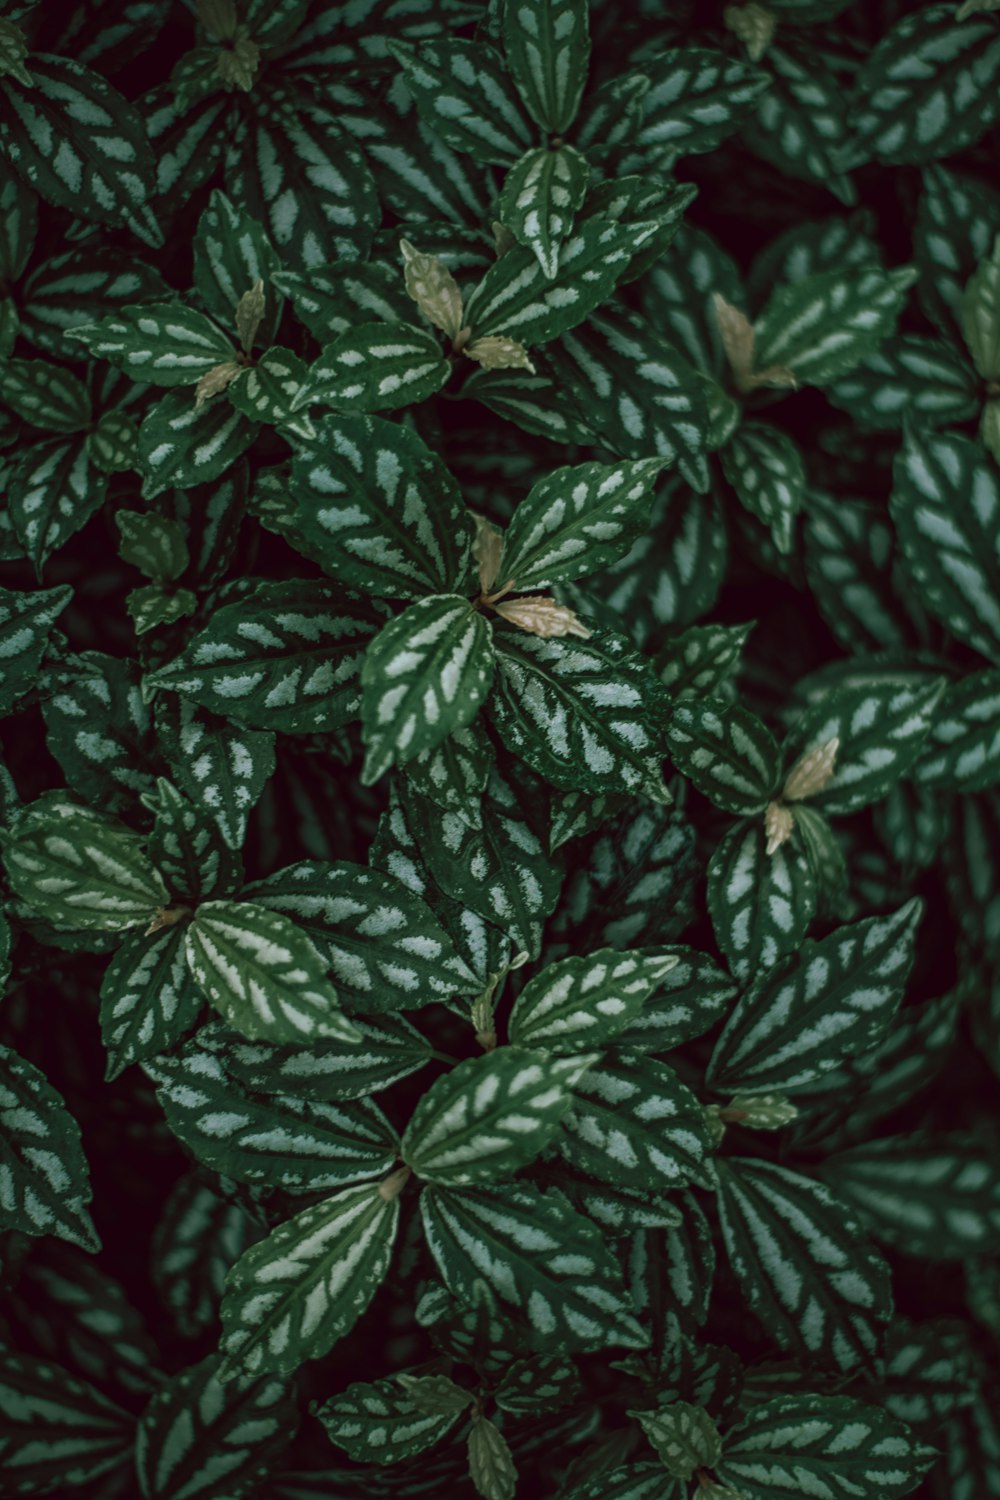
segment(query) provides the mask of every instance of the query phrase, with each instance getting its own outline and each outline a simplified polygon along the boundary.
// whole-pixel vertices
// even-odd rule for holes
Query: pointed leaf
[[[169,1050],[194,1024],[203,1005],[203,997],[188,971],[183,924],[174,924],[150,934],[130,933],[111,961],[102,980],[100,1021],[102,1038],[107,1054],[106,1080],[110,1081],[133,1063]]]
[[[452,368],[442,351],[438,336],[431,331],[405,323],[362,322],[351,327],[325,348],[311,369],[312,400],[345,411],[368,412],[397,409],[421,401],[438,392],[448,379]]]
[[[0,1222],[5,1232],[15,1231],[32,1236],[52,1234],[92,1252],[100,1246],[87,1206],[92,1197],[88,1165],[81,1143],[79,1127],[59,1094],[37,1068],[8,1048],[0,1047],[0,1182]]]
[[[761,813],[775,791],[779,773],[779,754],[776,741],[763,722],[739,703],[729,704],[725,700],[706,697],[693,702],[681,702],[675,709],[667,727],[668,748],[678,769],[717,805],[732,813]]]
[[[636,950],[624,954],[605,949],[587,955],[567,958],[546,966],[527,983],[516,999],[507,1027],[511,1043],[556,1052],[569,1052],[600,1045],[618,1034],[639,1013],[650,994],[677,965],[678,956],[665,950]]]

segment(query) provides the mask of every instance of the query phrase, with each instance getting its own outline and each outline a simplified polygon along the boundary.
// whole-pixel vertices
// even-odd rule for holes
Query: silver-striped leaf
[[[624,636],[606,632],[585,641],[542,637],[510,630],[497,633],[498,681],[489,702],[489,714],[505,746],[554,786],[598,793],[641,793],[659,802],[669,801],[662,770],[665,748],[660,728],[667,702],[645,660],[635,653]]]
[[[328,964],[342,1002],[370,1018],[373,1013],[414,1008],[475,992],[476,980],[430,907],[389,873],[347,862],[299,861],[248,887],[245,894],[262,907],[285,914],[307,933]]]
[[[525,1336],[530,1346],[544,1353],[597,1350],[614,1345],[642,1349],[648,1341],[630,1309],[619,1266],[597,1227],[572,1209],[563,1195],[551,1189],[544,1193],[532,1183],[520,1182],[496,1187],[468,1189],[424,1188],[420,1202],[426,1241],[447,1287],[463,1302],[471,1301],[477,1281],[485,1281],[499,1300],[525,1324]]]
[[[379,1107],[369,1098],[339,1103],[310,1100],[283,1091],[277,1078],[253,1091],[226,1067],[226,1052],[216,1056],[194,1043],[176,1056],[159,1058],[149,1069],[170,1129],[201,1163],[237,1182],[259,1183],[295,1194],[327,1192],[389,1173],[399,1151],[399,1137]]]
[[[398,1377],[380,1379],[370,1383],[357,1382],[323,1402],[316,1410],[316,1416],[330,1440],[357,1462],[384,1465],[396,1463],[425,1451],[440,1441],[455,1425],[466,1409],[472,1406],[473,1396],[442,1376],[427,1377],[423,1380],[445,1381],[455,1392],[453,1405],[438,1408],[416,1403]]]
[[[407,322],[413,310],[397,269],[380,262],[335,261],[302,272],[280,271],[275,274],[275,284],[291,301],[296,317],[321,345],[330,344],[348,329],[357,324],[375,322],[390,323]]]
[[[722,469],[744,507],[768,528],[779,552],[787,554],[792,551],[796,518],[805,501],[806,475],[800,450],[789,436],[769,423],[749,421],[741,424],[721,453]]]
[[[107,1054],[106,1081],[112,1081],[129,1065],[169,1050],[194,1024],[205,1001],[188,969],[183,924],[166,926],[153,933],[130,933],[112,958],[101,983],[100,1020],[102,1039]]]
[[[546,132],[562,135],[574,121],[587,77],[590,52],[587,0],[543,0],[539,3],[519,3],[513,0],[503,11],[502,33],[507,62],[521,98],[532,119]]]
[[[82,1148],[79,1127],[60,1096],[39,1069],[8,1047],[0,1047],[0,1222],[5,1232],[16,1231],[30,1236],[55,1235],[94,1253],[100,1245],[87,1205],[92,1198],[88,1164]]]
[[[754,362],[760,371],[773,366],[789,368],[799,384],[825,386],[840,378],[876,350],[881,341],[895,331],[895,324],[918,272],[910,266],[887,271],[871,266],[860,269],[823,271],[778,289],[771,297],[756,324]]]
[[[53,439],[26,445],[10,476],[6,496],[11,524],[23,550],[39,576],[48,558],[74,536],[104,503],[108,478],[90,463],[87,439],[78,436],[67,439]]]
[[[189,490],[221,478],[254,441],[259,428],[219,395],[199,407],[189,389],[170,390],[147,410],[139,428],[138,449],[139,467],[144,477],[142,496],[149,500],[169,489]]]
[[[670,754],[678,770],[716,805],[734,814],[762,813],[776,789],[780,767],[778,745],[767,726],[740,703],[729,703],[720,698],[705,697],[692,702],[682,701],[675,708],[665,731]]]
[[[641,103],[641,122],[634,143],[635,155],[627,154],[621,169],[626,172],[651,168],[670,169],[678,157],[711,151],[738,128],[745,117],[751,112],[759,95],[768,87],[768,76],[712,48],[692,46],[665,49],[639,64],[639,71],[651,81]]]
[[[828,400],[848,414],[861,430],[897,430],[908,416],[931,425],[950,425],[964,422],[977,414],[982,398],[974,368],[950,343],[916,334],[904,334],[887,338],[879,349],[828,388]]]
[[[229,1274],[222,1309],[224,1363],[219,1373],[225,1380],[244,1373],[294,1372],[304,1361],[321,1357],[350,1329],[366,1309],[388,1270],[399,1218],[399,1198],[383,1196],[377,1184],[349,1187],[279,1225],[268,1237],[245,1252]]]
[[[300,733],[323,732],[341,727],[356,717],[361,701],[359,677],[366,650],[378,632],[382,620],[363,604],[348,602],[336,588],[319,580],[257,582],[238,599],[215,610],[208,622],[177,657],[146,677],[153,686],[178,693],[215,713],[252,729]]]
[[[907,1426],[881,1408],[844,1395],[808,1394],[780,1394],[755,1406],[727,1435],[724,1453],[716,1471],[720,1479],[751,1500],[790,1500],[805,1493],[823,1495],[824,1500],[858,1500],[859,1495],[895,1500],[912,1490],[937,1456],[935,1450],[919,1442]]]
[[[217,1377],[219,1358],[215,1355],[182,1370],[155,1395],[141,1416],[136,1433],[136,1471],[144,1500],[243,1500],[265,1480],[279,1455],[294,1436],[298,1418],[291,1388],[286,1382],[271,1376],[222,1384]]]
[[[463,1061],[433,1084],[419,1102],[404,1133],[400,1155],[421,1179],[448,1187],[460,1187],[507,1178],[536,1158],[556,1138],[562,1121],[573,1100],[573,1088],[597,1055],[558,1059],[544,1052],[511,1045]]]
[[[239,300],[258,283],[262,284],[264,307],[256,343],[265,348],[277,341],[283,303],[281,294],[274,285],[273,279],[280,266],[279,258],[264,229],[246,210],[236,205],[221,191],[214,189],[199,219],[194,239],[192,277],[195,288],[206,310],[224,327],[233,326]]]
[[[573,1085],[574,1106],[564,1123],[564,1137],[559,1146],[570,1166],[599,1182],[657,1193],[672,1190],[691,1182],[710,1190],[715,1182],[711,1159],[711,1139],[703,1106],[666,1063],[623,1048],[615,1050]]]
[[[727,1258],[750,1308],[780,1349],[793,1353],[801,1360],[844,1372],[878,1367],[886,1326],[893,1312],[889,1265],[867,1241],[860,1224],[845,1202],[824,1186],[799,1173],[759,1160],[727,1157],[719,1163],[719,1213]]]
[[[415,433],[397,423],[370,416],[341,414],[328,416],[317,425],[317,439],[298,452],[292,463],[290,483],[297,510],[296,522],[326,572],[352,589],[384,597],[412,599],[422,594],[460,590],[468,581],[473,523],[449,470]]]
[[[454,731],[473,721],[488,693],[494,670],[493,638],[482,614],[467,599],[451,594],[435,594],[418,600],[384,626],[366,652],[362,670],[362,736],[367,750],[361,779],[366,786],[376,782],[393,764],[402,765],[424,750],[432,750]]]
[[[751,1094],[765,1092],[794,1093],[808,1088],[846,1060],[867,1052],[882,1040],[901,1001],[914,959],[916,931],[924,903],[915,897],[891,915],[868,918],[839,928],[818,942],[808,941],[775,969],[757,976],[741,997],[716,1044],[706,1076],[714,1089]]]
[[[215,366],[235,361],[236,350],[229,336],[201,311],[178,302],[123,307],[120,312],[96,323],[75,328],[70,336],[84,345],[91,357],[107,361],[137,381],[164,387],[194,385]]]
[[[981,445],[965,437],[911,426],[895,462],[890,510],[908,570],[917,585],[922,603],[956,638],[1000,663],[1000,484],[993,464]]]
[[[10,1495],[58,1493],[63,1486],[71,1490],[128,1465],[133,1453],[135,1417],[87,1383],[51,1361],[20,1354],[5,1344],[0,1350],[0,1455],[5,1487]]]
[[[237,1201],[221,1196],[202,1180],[200,1171],[180,1178],[166,1199],[153,1236],[150,1277],[171,1324],[183,1339],[195,1339],[216,1327],[226,1276],[234,1263],[249,1245],[262,1237],[264,1231]]]
[[[930,733],[945,684],[940,678],[913,678],[913,674],[890,675],[882,679],[871,672],[867,680],[833,687],[808,707],[792,729],[783,747],[787,768],[793,767],[799,759],[836,739],[838,743],[831,779],[819,790],[809,796],[810,805],[828,815],[850,814],[882,799],[915,764]]]
[[[274,732],[248,730],[212,714],[181,696],[161,695],[156,702],[156,726],[159,745],[169,764],[175,781],[188,797],[214,819],[228,848],[235,850],[243,848],[248,817],[275,769]]]
[[[557,469],[537,482],[518,505],[504,536],[498,583],[511,579],[520,593],[545,588],[601,570],[620,559],[648,527],[654,482],[664,466],[656,459],[614,464],[587,463]]]
[[[662,977],[638,1014],[630,1019],[617,1040],[628,1049],[655,1052],[669,1052],[712,1028],[736,997],[737,987],[731,978],[710,955],[685,946],[669,946],[660,950],[664,956],[670,955],[678,960]]]
[[[715,624],[689,627],[686,631],[668,638],[653,660],[659,676],[674,698],[693,696],[718,695],[719,691],[726,689],[739,663],[742,650],[753,627],[751,624],[730,626]]]
[[[733,973],[742,983],[748,983],[756,973],[773,969],[781,958],[798,949],[815,914],[817,895],[815,879],[807,859],[792,843],[786,843],[769,855],[766,851],[767,838],[761,820],[734,824],[717,845],[708,864],[707,897],[715,938]]]
[[[70,371],[49,361],[7,358],[0,369],[0,399],[29,425],[44,432],[71,435],[88,427],[92,418],[90,394],[82,381]]]
[[[201,903],[186,931],[185,942],[191,973],[213,1006],[234,1029],[246,1037],[279,1043],[310,1041],[323,1037],[354,1041],[359,1037],[351,1022],[338,1010],[336,992],[326,975],[327,966],[307,935],[288,917],[249,902],[215,901]]]
[[[392,410],[422,401],[440,391],[451,374],[451,366],[443,352],[436,333],[405,323],[364,322],[352,326],[325,348],[310,370],[312,400],[346,412],[371,412]]]
[[[141,836],[97,811],[74,803],[62,792],[45,793],[23,811],[11,829],[0,836],[6,868],[13,890],[36,912],[59,929],[116,932],[148,922],[169,899],[161,878],[146,856]]]
[[[569,957],[547,965],[527,983],[516,998],[508,1023],[508,1039],[517,1045],[562,1053],[601,1045],[615,1037],[639,1013],[650,995],[679,963],[678,955],[669,951],[634,949],[626,954],[605,948],[588,954]]]
[[[534,254],[545,277],[551,282],[558,275],[561,247],[571,231],[574,218],[586,195],[589,170],[587,159],[571,146],[564,144],[557,148],[538,147],[526,153],[507,173],[499,206],[501,221],[519,243]]]
[[[476,161],[503,166],[511,165],[536,142],[519,96],[496,51],[480,43],[450,38],[426,41],[418,46],[394,40],[389,43],[390,52],[399,64],[424,122],[455,151],[471,155]]]
[[[949,684],[937,705],[931,729],[913,769],[913,778],[920,786],[947,789],[968,793],[983,790],[1000,782],[1000,669],[992,668],[967,674],[957,681]]]
[[[967,1134],[943,1132],[872,1140],[828,1159],[821,1170],[833,1189],[856,1207],[874,1236],[908,1255],[945,1261],[992,1253],[1000,1228],[1000,1173],[989,1141]]]
[[[0,715],[6,715],[38,680],[38,670],[48,647],[49,639],[56,620],[72,599],[74,591],[64,583],[56,588],[19,591],[0,588],[0,660],[4,664],[0,678]]]

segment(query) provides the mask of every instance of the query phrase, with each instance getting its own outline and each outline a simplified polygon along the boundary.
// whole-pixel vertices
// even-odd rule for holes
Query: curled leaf
[[[462,294],[450,271],[438,257],[418,251],[407,239],[400,239],[400,246],[404,260],[404,279],[407,292],[427,319],[452,339],[456,339],[462,330],[463,306]]]
[[[534,374],[535,368],[525,347],[517,341],[504,335],[490,335],[476,339],[467,345],[464,350],[465,354],[486,369],[524,369]]]

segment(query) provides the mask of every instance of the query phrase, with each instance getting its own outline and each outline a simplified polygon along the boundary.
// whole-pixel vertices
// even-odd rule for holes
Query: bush
[[[1000,475],[999,0],[909,5],[899,0],[220,0],[7,4],[0,15],[0,616],[4,1002],[0,1019],[0,1495],[293,1500],[394,1495],[576,1500],[891,1500],[916,1490],[940,1500],[1000,1496],[1000,1129]]]

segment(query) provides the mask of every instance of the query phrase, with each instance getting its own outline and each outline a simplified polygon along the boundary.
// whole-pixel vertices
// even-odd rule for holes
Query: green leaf
[[[299,1042],[325,1037],[354,1041],[358,1035],[352,1024],[337,1010],[335,990],[326,977],[326,966],[307,935],[288,917],[248,902],[214,901],[201,903],[185,937],[191,972],[211,1003],[236,1030],[249,1038],[281,1042]]]
[[[425,123],[456,151],[472,156],[477,161],[504,166],[513,164],[536,141],[520,100],[496,52],[487,46],[465,40],[447,38],[423,43],[418,48],[404,42],[390,41],[389,50],[398,63]]]
[[[895,462],[890,510],[908,568],[919,589],[922,604],[956,637],[993,660],[1000,661],[1000,555],[996,545],[997,519],[1000,514],[1000,485],[994,468],[981,446],[967,438],[911,427]]]
[[[775,366],[789,368],[799,384],[822,386],[830,384],[875,352],[883,339],[894,332],[896,322],[917,272],[908,266],[886,272],[876,265],[846,272],[839,269],[818,273],[775,291],[755,326],[755,368],[762,370]]]
[[[945,341],[907,333],[886,339],[880,349],[827,389],[828,400],[848,413],[861,430],[892,430],[901,427],[907,415],[932,425],[947,425],[964,422],[978,413],[982,396],[972,366]]]
[[[37,683],[38,673],[55,621],[70,602],[74,591],[64,584],[56,588],[21,592],[0,588],[0,661],[4,665],[0,677],[0,715],[7,715],[18,701]]]
[[[478,368],[466,379],[462,387],[463,396],[480,401],[486,408],[526,432],[560,443],[594,443],[594,435],[583,419],[570,395],[546,376],[521,369],[490,369]]]
[[[656,459],[614,464],[589,463],[556,469],[537,482],[518,505],[506,532],[498,582],[513,579],[515,588],[522,592],[545,588],[601,570],[620,558],[648,527],[653,487],[663,465]]]
[[[198,598],[189,590],[183,588],[169,594],[160,584],[151,584],[131,591],[126,598],[126,608],[133,622],[136,635],[140,636],[162,625],[173,623],[195,612]]]
[[[452,898],[502,930],[516,949],[538,956],[543,923],[555,907],[563,881],[560,864],[547,856],[540,840],[524,816],[511,789],[494,776],[482,803],[482,826],[472,830],[458,815],[444,812],[412,795],[407,796],[406,807],[421,854],[438,885]]]
[[[721,460],[725,476],[748,511],[769,528],[773,541],[779,552],[789,554],[793,548],[796,516],[803,506],[806,489],[806,475],[801,453],[791,438],[771,425],[760,422],[748,422],[740,425],[730,442],[722,449]]]
[[[432,750],[453,731],[470,724],[488,694],[494,666],[492,637],[484,618],[469,601],[453,594],[434,594],[417,601],[385,625],[367,651],[362,670],[362,733],[367,752],[361,779],[368,786],[376,781],[394,764],[402,765],[424,750]]]
[[[7,359],[0,368],[0,398],[30,426],[52,433],[71,434],[86,428],[91,421],[91,402],[86,388],[80,380],[69,371],[47,361]]]
[[[278,255],[261,225],[220,191],[213,190],[207,207],[200,216],[194,242],[193,282],[206,310],[225,328],[235,327],[236,310],[241,298],[259,281],[263,284],[264,313],[257,341],[264,348],[277,340],[283,299],[273,280],[280,267]]]
[[[135,1418],[87,1383],[49,1360],[22,1355],[6,1346],[0,1352],[0,1461],[3,1465],[5,1486],[12,1495],[57,1493],[71,1474],[73,1487],[83,1485],[127,1464],[133,1451]]]
[[[5,1232],[16,1231],[30,1236],[55,1235],[93,1253],[101,1246],[87,1207],[92,1197],[87,1160],[82,1149],[79,1127],[60,1096],[38,1068],[7,1047],[0,1047],[0,1154],[3,1160],[3,1198],[0,1204],[0,1222]]]
[[[515,1001],[507,1028],[511,1043],[555,1052],[574,1051],[603,1044],[620,1033],[641,1010],[648,997],[679,962],[678,955],[662,950],[634,950],[628,954],[605,949],[582,956],[573,956],[548,965],[526,984]]]
[[[130,933],[113,957],[102,979],[100,1020],[102,1039],[107,1055],[106,1081],[114,1080],[127,1066],[170,1049],[195,1024],[204,1000],[188,971],[183,926],[175,923],[150,934]]]
[[[136,663],[94,652],[80,652],[64,672],[54,669],[47,685],[52,689],[42,704],[47,744],[74,790],[107,811],[128,811],[134,804],[135,795],[148,792],[153,785],[150,765],[152,758],[150,714],[142,700],[140,674]]]
[[[398,1378],[384,1378],[371,1383],[354,1383],[316,1408],[316,1414],[330,1440],[357,1462],[390,1465],[424,1452],[438,1442],[452,1429],[464,1410],[472,1405],[472,1396],[442,1375],[413,1381],[416,1389],[428,1382],[443,1381],[454,1393],[454,1402],[447,1408],[437,1409],[418,1403]]]
[[[378,632],[380,620],[358,604],[346,604],[340,592],[319,580],[257,583],[239,600],[215,610],[209,624],[195,636],[182,653],[146,679],[152,686],[180,694],[212,711],[253,729],[300,733],[330,731],[356,718],[360,705],[360,671],[367,647]]]
[[[788,1496],[821,1491],[831,1500],[847,1500],[862,1493],[884,1500],[894,1500],[913,1489],[936,1455],[934,1451],[917,1442],[905,1425],[881,1409],[843,1395],[783,1394],[759,1404],[726,1437],[725,1452],[716,1472],[720,1478],[754,1500],[787,1500]]]
[[[229,400],[236,409],[253,422],[284,428],[308,439],[315,436],[315,427],[304,409],[313,401],[309,369],[303,360],[289,350],[275,346],[265,351],[252,367],[237,375],[226,388]]]
[[[677,1487],[664,1477],[663,1464],[655,1461],[650,1463],[634,1462],[619,1466],[575,1487],[566,1495],[565,1500],[673,1500]],[[725,1497],[713,1497],[713,1500],[725,1500]]]
[[[976,142],[989,128],[1000,111],[996,86],[1000,73],[1000,39],[990,16],[973,16],[958,22],[953,5],[939,2],[902,17],[869,53],[857,75],[852,123],[856,134],[855,153],[859,160],[874,158],[884,163],[925,163],[953,154]]]
[[[658,1410],[630,1413],[636,1417],[669,1474],[685,1481],[690,1481],[698,1469],[716,1467],[722,1453],[722,1442],[717,1428],[707,1411],[684,1402],[675,1402]]]
[[[504,631],[497,634],[498,678],[489,703],[489,714],[505,746],[555,786],[599,793],[642,793],[661,803],[670,799],[662,779],[663,744],[659,729],[664,707],[657,684],[645,661],[630,648],[625,637],[608,632],[585,641],[540,637],[524,632]]]
[[[717,694],[720,689],[725,689],[738,665],[743,648],[753,627],[753,623],[745,625],[729,626],[713,624],[693,627],[668,639],[655,658],[655,666],[661,680],[670,690],[674,698]]]
[[[733,981],[710,956],[688,947],[676,946],[662,948],[662,954],[674,956],[678,960],[659,982],[656,990],[637,1016],[630,1019],[619,1039],[626,1048],[656,1052],[668,1052],[709,1030],[730,1006],[738,991]]]
[[[586,0],[543,0],[542,4],[518,4],[513,0],[503,11],[503,38],[507,62],[521,98],[530,115],[543,130],[559,135],[566,131],[576,116],[588,71],[590,44],[588,32],[588,8]]]
[[[815,602],[837,638],[850,649],[858,651],[902,643],[907,635],[907,619],[891,585],[896,540],[883,506],[870,505],[813,490],[810,494],[804,531],[806,574]]]
[[[401,1150],[402,1158],[421,1179],[448,1187],[459,1187],[506,1178],[535,1159],[554,1140],[573,1098],[571,1091],[595,1056],[556,1059],[543,1052],[517,1046],[504,1047],[460,1063],[424,1093],[405,1130]]]
[[[291,299],[296,317],[320,344],[329,344],[354,325],[373,322],[394,323],[407,322],[412,312],[412,305],[406,293],[397,269],[379,262],[362,263],[341,261],[297,273],[281,271],[274,276],[277,287]]]
[[[478,1413],[474,1419],[468,1442],[469,1474],[478,1493],[485,1500],[514,1500],[518,1481],[517,1469],[508,1443],[495,1423]]]
[[[782,175],[821,184],[848,206],[857,200],[853,185],[841,170],[841,161],[848,141],[847,100],[836,75],[814,46],[802,46],[786,33],[768,47],[763,63],[771,83],[758,99],[755,115],[744,124],[743,138],[754,153],[777,168]]]
[[[113,932],[148,922],[168,898],[160,876],[146,857],[140,836],[97,811],[78,805],[61,792],[49,792],[35,800],[18,818],[12,829],[2,836],[5,865],[12,888],[36,912],[59,929]]]
[[[292,1372],[305,1360],[321,1357],[348,1331],[367,1307],[387,1271],[398,1224],[399,1200],[383,1198],[378,1185],[363,1185],[347,1189],[307,1209],[279,1226],[266,1239],[245,1252],[228,1276],[222,1310],[224,1364],[220,1373],[226,1380],[239,1373],[269,1370]]]
[[[545,352],[556,381],[568,387],[587,423],[610,451],[636,460],[657,454],[667,461],[700,454],[706,445],[708,418],[703,386],[689,362],[647,324],[631,313],[617,310],[596,313],[583,327],[565,335],[558,346]]]
[[[178,302],[145,304],[124,307],[119,314],[72,330],[72,337],[85,345],[91,356],[108,361],[134,379],[165,387],[192,385],[216,366],[235,360],[236,352],[231,340],[203,313]]]
[[[413,431],[380,418],[356,415],[332,415],[318,424],[316,443],[297,453],[291,469],[291,490],[297,506],[297,523],[327,573],[359,592],[404,599],[461,588],[468,582],[473,524],[450,472]]]
[[[420,1007],[433,1002],[445,1002],[457,993],[473,993],[477,980],[456,952],[431,908],[388,873],[345,862],[302,861],[278,871],[247,888],[246,893],[256,904],[290,917],[307,933],[330,967],[342,1002],[371,1018],[374,1013]]]
[[[990,1144],[970,1136],[938,1132],[934,1135],[895,1136],[867,1143],[834,1156],[824,1164],[823,1174],[836,1192],[852,1202],[876,1237],[908,1255],[932,1261],[958,1259],[991,1252],[1000,1226],[1000,1176]]]
[[[512,247],[488,270],[467,300],[464,316],[474,338],[503,334],[528,347],[545,344],[577,326],[607,300],[637,250],[657,232],[655,224],[623,224],[595,218],[581,221],[562,245],[555,279],[548,279],[532,251],[519,245]],[[633,456],[648,457],[648,452]]]
[[[876,1366],[885,1329],[892,1312],[890,1273],[885,1260],[867,1243],[857,1219],[846,1204],[827,1188],[798,1173],[762,1161],[728,1157],[719,1164],[719,1213],[727,1256],[749,1306],[778,1346],[806,1361],[846,1372]]]
[[[375,184],[362,152],[338,122],[336,110],[295,90],[277,88],[252,90],[227,145],[224,182],[227,196],[264,227],[283,262],[293,270],[314,268],[332,259],[358,260],[366,255],[380,218]]]
[[[1000,669],[988,669],[970,673],[947,687],[937,705],[931,730],[913,769],[913,778],[922,786],[949,789],[967,793],[983,790],[1000,781]]]
[[[912,682],[899,675],[835,687],[809,706],[789,734],[784,751],[789,768],[802,757],[836,739],[838,743],[831,777],[821,790],[809,794],[810,805],[823,813],[835,815],[852,813],[882,799],[917,760],[928,737],[945,684],[940,679]]]
[[[503,1410],[519,1416],[539,1415],[559,1410],[579,1399],[581,1392],[580,1379],[573,1361],[564,1358],[540,1356],[518,1361],[508,1366],[495,1393],[497,1405]]]
[[[914,232],[914,256],[921,274],[917,290],[921,302],[930,319],[949,336],[961,331],[961,305],[968,280],[993,247],[1000,225],[1000,195],[974,178],[958,174],[937,163],[923,171],[923,190],[918,207]]]
[[[251,1090],[227,1069],[224,1056],[213,1055],[193,1044],[178,1056],[158,1059],[151,1070],[170,1130],[192,1152],[196,1159],[220,1174],[240,1182],[259,1183],[291,1193],[324,1193],[390,1172],[399,1152],[399,1137],[379,1107],[370,1098],[342,1104],[309,1100],[277,1090],[272,1079],[262,1091]]]
[[[565,1197],[553,1190],[543,1193],[533,1184],[521,1182],[500,1187],[454,1190],[428,1186],[421,1195],[421,1210],[427,1243],[448,1288],[464,1302],[471,1298],[477,1281],[484,1280],[502,1304],[513,1308],[525,1325],[525,1335],[530,1345],[548,1354],[563,1349],[592,1350],[614,1345],[642,1348],[647,1340],[630,1310],[617,1263],[596,1226],[572,1210]]]
[[[0,117],[0,146],[21,175],[48,201],[86,219],[113,225],[128,224],[154,245],[161,243],[159,232],[145,205],[153,184],[155,168],[139,112],[100,74],[70,58],[35,52],[31,57],[31,86],[27,87],[8,76],[4,83],[5,105]]]
[[[33,345],[54,356],[75,361],[80,357],[79,345],[69,336],[72,329],[99,321],[115,308],[144,301],[161,302],[172,294],[159,271],[128,251],[115,248],[103,241],[96,244],[85,244],[42,261],[33,268],[21,287],[21,332]]]
[[[249,1217],[240,1204],[218,1196],[197,1174],[180,1177],[168,1197],[154,1234],[151,1273],[154,1285],[173,1325],[181,1336],[188,1340],[215,1329],[227,1272],[245,1248],[261,1237],[261,1227]]]
[[[560,1149],[570,1165],[599,1182],[657,1193],[679,1187],[691,1180],[706,1189],[714,1186],[709,1130],[702,1106],[667,1064],[623,1048],[609,1055],[574,1085],[575,1106],[565,1122],[565,1136]]]
[[[0,167],[0,272],[6,285],[12,285],[19,280],[30,260],[37,232],[38,214],[38,199],[30,187],[19,178],[5,160]]]
[[[310,371],[313,401],[345,411],[369,412],[391,410],[419,402],[440,391],[450,376],[451,366],[442,351],[437,334],[405,323],[363,322],[350,327],[325,349]]]
[[[90,467],[86,440],[79,437],[67,440],[54,439],[26,447],[9,481],[7,498],[15,531],[25,553],[39,575],[49,557],[66,543],[104,503],[107,478]]]
[[[586,196],[589,169],[586,159],[571,146],[565,144],[555,149],[543,146],[528,152],[507,172],[499,207],[501,221],[519,243],[533,252],[545,277],[551,282],[558,276],[561,247],[571,231],[574,217]]]
[[[161,1500],[243,1500],[257,1485],[294,1434],[298,1416],[288,1383],[272,1377],[221,1384],[218,1378],[218,1357],[214,1355],[178,1373],[147,1405],[136,1430],[136,1467],[142,1494]]]
[[[228,848],[238,851],[243,845],[248,817],[275,768],[274,733],[249,731],[208,713],[182,698],[172,696],[158,699],[156,719],[159,744],[179,788],[215,821]]]
[[[761,821],[735,824],[716,846],[708,865],[708,904],[716,940],[734,975],[746,984],[758,973],[773,969],[781,958],[798,950],[816,910],[816,882],[806,857],[788,842],[769,855],[766,851],[767,838]]]
[[[246,1041],[218,1022],[200,1029],[195,1040],[203,1050],[222,1057],[227,1072],[253,1093],[278,1092],[321,1102],[358,1099],[388,1087],[422,1068],[433,1057],[430,1043],[404,1018],[392,1015],[351,1018],[360,1038],[349,1044],[341,1039],[282,1047]]]
[[[923,904],[914,898],[890,916],[870,918],[839,928],[821,941],[802,943],[798,953],[770,972],[758,975],[741,998],[716,1045],[707,1075],[714,1088],[744,1093],[801,1091],[849,1058],[863,1053],[881,1041],[900,1003],[914,959],[915,935]]]
[[[711,48],[681,47],[667,49],[639,64],[642,74],[650,80],[650,87],[641,100],[642,121],[634,142],[638,156],[628,156],[622,169],[627,172],[648,165],[669,170],[678,157],[711,151],[738,128],[768,84],[767,76]]]
[[[717,378],[723,376],[726,360],[713,301],[714,294],[719,293],[730,303],[741,306],[745,298],[740,271],[729,255],[705,232],[685,224],[680,227],[669,252],[652,268],[641,289],[641,307],[655,332],[666,336],[696,368]]]
[[[137,568],[148,578],[161,582],[175,580],[188,567],[189,557],[184,531],[176,520],[153,512],[147,513],[119,510],[114,517],[121,537],[119,552],[122,560]]]
[[[492,748],[480,721],[476,720],[470,725],[453,732],[433,750],[422,752],[407,764],[405,771],[408,782],[420,796],[429,800],[446,812],[454,813],[471,828],[481,828],[480,800],[488,781],[493,759]]]
[[[721,699],[708,697],[692,702],[680,702],[667,725],[668,748],[678,769],[706,796],[718,806],[736,814],[762,813],[775,790],[779,774],[779,754],[776,740],[761,720],[738,703],[730,704]]]
[[[175,390],[170,392],[148,409],[139,429],[139,467],[144,477],[142,496],[150,500],[173,486],[184,491],[219,479],[241,456],[257,436],[257,427],[220,396],[198,408],[190,390]]]

